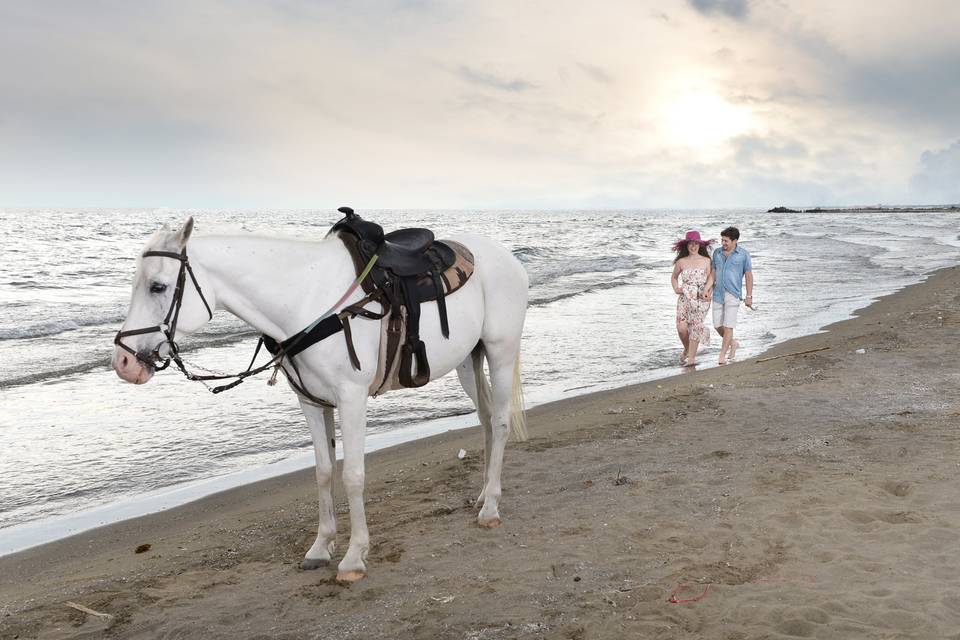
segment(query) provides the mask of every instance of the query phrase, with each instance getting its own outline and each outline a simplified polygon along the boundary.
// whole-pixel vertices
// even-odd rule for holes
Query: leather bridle
[[[113,343],[131,354],[141,363],[156,370],[162,370],[168,367],[172,358],[183,369],[179,356],[179,348],[175,340],[177,325],[184,295],[186,278],[188,274],[208,313],[209,317],[213,319],[213,313],[205,297],[189,262],[185,247],[180,253],[163,251],[147,251],[142,254],[143,258],[154,256],[176,259],[181,263],[171,304],[162,323],[151,327],[117,332]],[[121,340],[126,337],[154,333],[161,332],[165,338],[149,356],[150,360],[146,359]],[[169,346],[169,357],[164,358],[160,353],[160,349],[164,344]]]
[[[172,360],[188,380],[202,382],[235,379],[232,383],[207,388],[215,394],[236,387],[247,378],[274,367],[274,374],[268,384],[274,384],[277,372],[281,370],[286,374],[290,384],[298,394],[317,405],[334,408],[333,403],[312,394],[307,390],[293,357],[304,349],[340,331],[345,333],[351,360],[359,370],[359,362],[355,354],[345,319],[348,315],[380,318],[383,314],[377,315],[355,307],[370,301],[369,297],[339,313],[334,313],[360,285],[370,272],[378,256],[372,257],[356,280],[333,307],[306,328],[279,343],[265,335],[261,335],[247,370],[234,374],[201,375],[189,371],[180,356],[179,347],[174,340],[188,273],[211,319],[213,314],[191,267],[184,247],[180,253],[161,251],[146,251],[141,257],[163,257],[175,259],[181,263],[171,304],[162,323],[151,327],[117,332],[113,343],[131,354],[144,365],[157,371],[166,369]],[[161,332],[165,338],[146,359],[122,341],[124,337],[154,333]],[[253,366],[261,349],[265,344],[273,357],[266,363],[258,367]],[[162,345],[169,345],[169,356],[165,358],[159,353]],[[285,359],[296,375],[296,380],[283,366]]]

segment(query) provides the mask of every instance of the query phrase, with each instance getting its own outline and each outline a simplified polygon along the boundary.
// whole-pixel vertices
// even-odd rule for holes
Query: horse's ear
[[[177,233],[177,238],[178,245],[182,248],[185,246],[192,232],[194,224],[194,218],[191,216]]]

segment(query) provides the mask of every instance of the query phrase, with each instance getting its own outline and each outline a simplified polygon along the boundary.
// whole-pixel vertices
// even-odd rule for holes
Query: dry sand
[[[111,526],[0,559],[0,638],[450,638],[484,640],[508,638],[960,638],[960,431],[960,369],[955,342],[960,334],[960,269],[949,269],[875,304],[824,333],[784,343],[766,356],[829,347],[822,351],[760,362],[754,360],[543,406],[530,412],[531,441],[508,446],[499,530],[479,530],[469,503],[480,490],[480,437],[474,429],[405,445],[369,456],[367,501],[372,544],[368,578],[348,587],[334,582],[335,567],[306,572],[297,567],[317,527],[315,487],[308,471],[228,491],[174,510]],[[340,504],[338,551],[346,548],[346,504]],[[111,616],[99,616],[70,607],[68,601]],[[470,453],[463,462],[455,457],[461,446]]]

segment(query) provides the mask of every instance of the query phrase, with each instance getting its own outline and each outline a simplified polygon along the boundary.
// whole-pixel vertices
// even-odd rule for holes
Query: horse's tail
[[[526,441],[528,437],[526,425],[525,407],[520,372],[519,351],[515,363],[510,405],[510,412],[509,419],[511,431],[516,441]],[[491,387],[485,374],[483,364],[485,353],[482,344],[479,344],[472,354],[473,367],[477,390],[478,415],[488,415],[492,413],[491,409],[493,404]]]
[[[520,354],[518,350],[515,362],[511,399],[510,418],[510,422],[511,430],[516,441],[522,442],[528,439],[528,434],[526,424],[525,404],[521,379],[520,366]]]

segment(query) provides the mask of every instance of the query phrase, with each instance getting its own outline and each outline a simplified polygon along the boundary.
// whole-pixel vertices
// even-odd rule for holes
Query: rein
[[[149,251],[143,253],[142,257],[165,257],[178,260],[181,264],[171,305],[162,323],[151,327],[117,332],[113,343],[129,353],[146,366],[159,371],[167,368],[172,360],[188,380],[201,382],[234,379],[231,383],[214,387],[206,387],[214,394],[236,387],[249,377],[274,367],[274,373],[268,384],[275,384],[277,371],[282,370],[295,390],[310,401],[322,406],[333,407],[331,403],[308,392],[292,356],[312,345],[342,330],[347,334],[347,344],[352,363],[359,369],[349,332],[348,315],[375,315],[361,308],[375,297],[369,296],[339,314],[334,313],[356,290],[369,274],[378,258],[377,254],[372,256],[363,271],[334,305],[304,329],[280,343],[265,335],[261,335],[247,369],[236,374],[210,375],[199,375],[189,371],[180,356],[179,347],[175,341],[176,329],[185,289],[186,275],[189,275],[211,319],[213,314],[191,267],[184,247],[181,252]],[[160,331],[166,338],[149,356],[150,360],[143,357],[121,340],[126,337],[146,334]],[[268,362],[257,368],[252,367],[264,344],[273,356]],[[283,366],[285,357],[296,374],[299,381],[293,379]],[[165,344],[169,349],[169,357],[164,359],[159,350]]]

